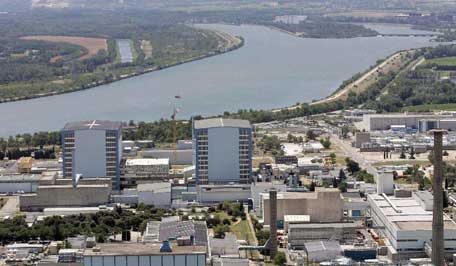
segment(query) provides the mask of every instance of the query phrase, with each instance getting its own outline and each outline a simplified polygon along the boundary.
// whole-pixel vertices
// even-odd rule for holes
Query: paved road
[[[360,166],[360,167],[364,169],[375,177],[377,176],[377,170],[371,165],[369,161],[365,159],[361,153],[354,148],[346,141],[342,140],[336,135],[331,135],[331,138],[333,142],[343,150],[347,157],[348,157],[357,162]]]
[[[6,198],[9,200],[6,203],[0,210],[0,218],[2,218],[6,216],[11,216],[9,217],[15,216],[15,214],[19,212],[19,197],[17,196],[11,196]]]

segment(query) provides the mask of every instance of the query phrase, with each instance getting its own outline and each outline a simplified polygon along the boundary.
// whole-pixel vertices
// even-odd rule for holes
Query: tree
[[[330,141],[329,137],[327,137],[323,139],[320,139],[320,143],[322,144],[325,149],[329,149],[331,145],[331,141]]]
[[[336,164],[336,154],[334,153],[332,153],[330,154],[331,162],[333,165]]]
[[[315,191],[316,185],[314,181],[312,181],[309,187],[309,191],[311,191],[311,192]]]
[[[280,266],[285,266],[287,262],[286,256],[284,252],[282,252],[278,251],[274,259],[274,264]]]
[[[350,128],[346,125],[345,125],[341,128],[341,132],[342,138],[347,138],[348,136],[349,131],[350,133]]]
[[[346,175],[344,170],[342,169],[340,169],[339,174],[339,179],[341,180],[345,180],[346,179]]]
[[[341,192],[347,192],[348,185],[347,184],[345,181],[344,181],[340,182],[340,183],[338,187]]]
[[[307,140],[315,140],[317,136],[313,130],[309,130],[306,132],[306,136]]]
[[[338,183],[336,177],[334,177],[332,182],[333,188],[337,188],[338,187]]]
[[[358,172],[359,170],[360,172],[360,167],[358,163],[351,159],[347,157],[345,160],[347,168],[348,171],[353,174],[354,173]]]

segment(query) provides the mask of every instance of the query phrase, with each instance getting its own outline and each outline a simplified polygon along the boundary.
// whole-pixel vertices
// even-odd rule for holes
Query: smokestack
[[[273,189],[269,192],[270,215],[270,232],[269,247],[270,255],[271,259],[274,259],[277,253],[277,191]]]
[[[433,187],[433,211],[432,234],[432,264],[438,266],[444,266],[444,241],[443,210],[443,191],[442,187],[443,177],[442,152],[442,139],[444,131],[437,129],[432,131],[434,135],[434,164]]]

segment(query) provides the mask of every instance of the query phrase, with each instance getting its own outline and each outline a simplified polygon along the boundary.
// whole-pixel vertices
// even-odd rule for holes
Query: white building
[[[169,158],[163,158],[161,159],[127,159],[125,166],[125,177],[129,182],[134,183],[138,183],[154,181],[163,181],[168,179],[169,175]]]
[[[139,184],[137,188],[138,194],[138,203],[143,203],[147,205],[152,205],[156,207],[169,207],[171,204],[171,183],[167,182],[160,182],[162,183],[157,183]]]
[[[429,120],[452,119],[455,117],[455,114],[444,114],[440,115],[434,114],[413,114],[401,113],[393,114],[372,114],[364,115],[362,123],[360,125],[362,128],[368,131],[383,130],[389,130],[394,125],[398,126],[399,125],[404,126],[408,128],[413,128],[418,129],[419,127],[420,120]]]
[[[196,180],[198,184],[220,183],[228,183],[232,182],[241,183],[248,183],[250,179],[252,170],[252,127],[248,121],[232,119],[215,118],[204,120],[195,120],[193,126],[193,135],[195,174]]]
[[[413,257],[426,256],[425,251],[426,245],[431,245],[432,233],[432,195],[428,192],[421,191],[413,193],[412,197],[401,197],[372,194],[368,194],[367,198],[371,208],[371,214],[374,224],[385,228],[380,230],[382,236],[386,237],[390,258],[394,260],[399,259],[405,259],[409,257]],[[456,223],[445,215],[444,220],[445,252],[448,256],[456,252]]]

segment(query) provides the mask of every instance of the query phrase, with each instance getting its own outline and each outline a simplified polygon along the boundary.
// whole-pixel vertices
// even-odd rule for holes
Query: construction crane
[[[180,95],[176,95],[175,97],[174,95],[173,109],[173,113],[171,117],[173,121],[173,161],[176,162],[177,160],[177,124],[176,117],[179,112],[180,112],[180,108],[178,105],[178,100],[182,99]]]

